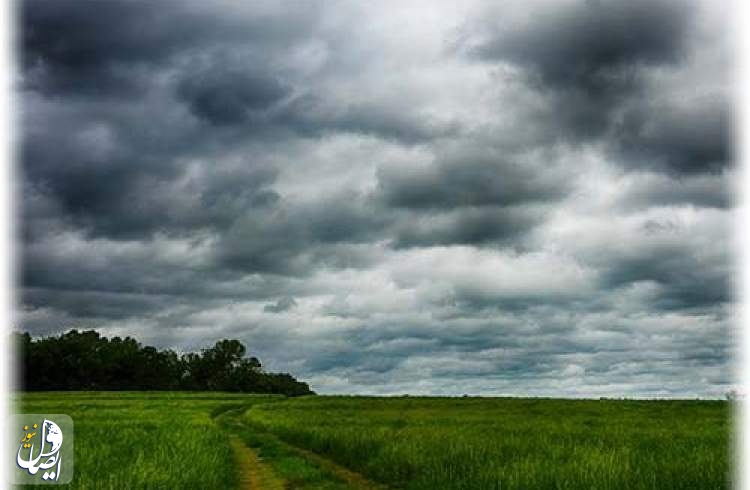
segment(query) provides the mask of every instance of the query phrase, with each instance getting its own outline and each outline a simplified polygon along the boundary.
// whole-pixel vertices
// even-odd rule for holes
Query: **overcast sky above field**
[[[395,393],[599,396],[711,396],[724,394],[732,380],[734,182],[738,172],[732,160],[729,33],[723,2],[644,0],[476,2],[348,2],[110,1],[24,1],[19,3],[19,149],[18,186],[20,253],[18,328],[40,336],[77,328],[95,328],[106,335],[133,336],[147,344],[187,351],[208,346],[220,338],[238,338],[271,369],[291,372],[321,393]]]

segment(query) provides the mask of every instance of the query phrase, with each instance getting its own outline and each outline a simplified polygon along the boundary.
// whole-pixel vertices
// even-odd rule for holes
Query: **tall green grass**
[[[54,393],[26,393],[16,401],[16,411],[20,413],[64,413],[72,416],[75,433],[75,474],[69,488],[86,489],[127,489],[149,488],[218,489],[235,487],[236,474],[228,437],[212,420],[211,415],[235,406],[249,406],[255,402],[271,401],[273,397],[207,393],[158,393],[78,392]]]
[[[316,397],[256,406],[245,413],[245,420],[257,430],[269,431],[288,442],[322,454],[375,480],[399,489],[613,489],[716,489],[729,487],[730,405],[724,401],[618,401],[523,399],[348,398]]]
[[[18,413],[68,413],[75,423],[75,476],[70,488],[97,489],[144,488],[236,488],[237,478],[228,438],[235,435],[261,450],[285,480],[301,488],[342,488],[336,479],[315,464],[278,445],[271,436],[318,453],[393,488],[416,489],[715,489],[729,487],[731,408],[727,402],[689,401],[601,401],[532,399],[311,397],[298,399],[220,393],[26,393],[18,399]],[[229,409],[239,425],[217,423]],[[239,420],[235,415],[249,408]]]

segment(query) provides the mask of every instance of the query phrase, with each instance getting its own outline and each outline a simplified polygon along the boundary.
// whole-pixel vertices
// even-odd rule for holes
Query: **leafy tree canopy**
[[[176,390],[219,391],[280,394],[291,396],[314,394],[306,383],[296,380],[292,375],[266,372],[256,357],[246,357],[246,347],[238,340],[220,340],[213,347],[194,353],[179,354],[171,350],[159,350],[151,346],[143,346],[131,337],[109,339],[92,330],[80,331],[74,329],[60,335],[34,339],[27,333],[13,333],[20,364],[22,389],[30,391],[55,390]]]

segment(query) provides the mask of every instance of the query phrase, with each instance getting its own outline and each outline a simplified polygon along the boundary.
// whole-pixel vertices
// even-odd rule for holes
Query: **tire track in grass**
[[[237,479],[238,488],[244,490],[285,490],[287,486],[285,481],[277,475],[270,466],[262,462],[257,453],[246,445],[237,435],[231,435],[230,440],[230,445],[233,451],[235,466],[237,470]],[[241,405],[229,405],[221,408],[212,413],[213,421],[221,426],[238,427],[239,421],[231,415],[238,411],[243,411],[248,407]]]
[[[278,477],[272,469],[267,465],[261,462],[257,454],[249,448],[237,437],[232,437],[230,443],[235,456],[235,461],[238,471],[238,488],[245,490],[284,490],[286,487],[284,481]]]
[[[383,490],[388,488],[368,479],[361,474],[353,471],[309,450],[287,443],[268,431],[259,431],[242,422],[240,417],[249,406],[239,410],[236,406],[215,414],[215,420],[226,427],[248,430],[273,441],[274,445],[280,448],[286,453],[300,458],[329,474],[342,483],[347,489],[356,490]],[[258,490],[273,490],[297,487],[280,478],[269,463],[262,462],[258,454],[237,436],[232,436],[232,446],[234,450],[239,471],[240,483],[240,488]]]
[[[320,467],[330,472],[343,482],[350,488],[354,490],[384,490],[388,487],[368,479],[363,475],[338,464],[331,460],[309,450],[296,446],[290,444],[280,439],[273,434],[269,434],[277,440],[279,444],[285,446],[292,452],[297,454],[301,457],[313,462]]]
[[[347,489],[356,490],[385,490],[389,487],[373,481],[367,478],[363,475],[337,463],[332,460],[307,449],[292,444],[283,440],[271,432],[263,430],[259,430],[244,422],[240,418],[246,410],[227,412],[238,417],[233,419],[233,423],[237,425],[242,426],[268,439],[271,439],[276,446],[283,448],[286,453],[296,456],[311,463],[315,466],[328,473],[345,485]]]

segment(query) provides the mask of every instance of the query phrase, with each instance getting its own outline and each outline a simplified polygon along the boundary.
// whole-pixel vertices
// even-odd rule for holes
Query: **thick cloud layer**
[[[515,16],[492,16],[477,34],[485,36],[473,49],[480,58],[504,60],[530,68],[530,75],[537,76],[544,85],[554,88],[584,90],[590,94],[604,93],[621,88],[633,77],[634,71],[646,66],[676,63],[683,52],[687,37],[692,5],[683,2],[635,0],[629,2],[597,1],[584,2],[559,2],[532,6]]]
[[[476,2],[455,6],[411,3],[279,5],[275,3],[105,1],[95,9],[76,1],[27,1],[20,4],[20,159],[18,176],[21,252],[19,327],[39,336],[77,327],[130,335],[162,347],[197,349],[222,338],[239,338],[272,369],[291,371],[323,393],[529,394],[563,396],[719,396],[732,387],[733,315],[731,224],[735,211],[728,42],[725,15],[708,2],[583,0],[488,3]]]

